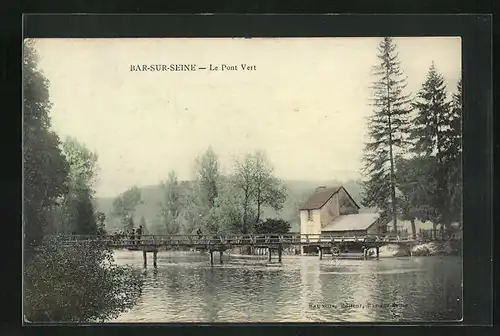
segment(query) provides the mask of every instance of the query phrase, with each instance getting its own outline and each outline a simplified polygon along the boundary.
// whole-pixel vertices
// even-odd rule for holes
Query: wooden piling
[[[268,260],[270,263],[271,259],[271,249],[272,248],[268,247]]]
[[[154,268],[157,268],[157,251],[155,251],[157,250],[153,251],[153,264]]]
[[[280,264],[282,261],[282,247],[280,247],[282,246],[278,247],[278,260]]]
[[[223,264],[223,251],[219,251],[220,259],[220,264]]]
[[[208,251],[210,252],[210,262],[213,267],[214,262],[213,257],[213,250]]]
[[[379,250],[380,248],[377,244],[376,249],[376,258],[379,259]]]
[[[318,247],[319,259],[320,260],[322,260],[323,256],[323,251],[321,247]]]
[[[143,264],[145,269],[147,266],[147,254],[146,249],[143,249]]]

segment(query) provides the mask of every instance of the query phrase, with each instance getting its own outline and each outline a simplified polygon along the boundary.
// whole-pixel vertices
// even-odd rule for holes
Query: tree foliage
[[[273,208],[277,211],[281,210],[286,199],[287,191],[283,182],[274,176],[274,170],[263,151],[257,151],[254,153],[250,153],[245,156],[243,160],[235,160],[235,172],[233,178],[233,184],[239,192],[242,211],[242,233],[253,232],[253,226],[261,220],[262,208],[266,206]]]
[[[406,80],[401,69],[395,45],[391,37],[385,37],[378,47],[378,58],[380,63],[373,67],[373,74],[376,79],[373,83],[373,115],[369,118],[368,127],[370,140],[366,143],[364,151],[364,169],[367,179],[364,183],[365,192],[362,204],[368,207],[377,207],[382,215],[392,215],[394,230],[396,230],[396,219],[397,215],[396,196],[397,183],[395,171],[395,159],[403,153],[407,143],[407,136],[409,128],[410,96],[404,93],[406,86]]]
[[[433,62],[429,69],[426,79],[413,104],[416,111],[416,115],[412,122],[412,129],[411,136],[414,145],[413,151],[417,156],[425,157],[433,163],[433,169],[428,172],[423,183],[430,192],[427,200],[434,223],[440,223],[448,227],[455,216],[452,214],[454,201],[453,196],[455,194],[454,183],[450,181],[456,172],[461,168],[458,159],[460,148],[458,141],[460,133],[457,127],[459,120],[459,103],[454,105],[449,100],[443,76],[438,72]],[[460,100],[455,95],[455,101]]]
[[[286,221],[282,219],[273,219],[269,218],[256,224],[255,229],[255,233],[260,234],[266,234],[270,233],[285,234],[289,232],[290,228],[290,224]]]
[[[215,200],[218,195],[218,188],[220,175],[218,159],[215,153],[210,146],[204,154],[196,159],[197,170],[196,175],[196,179],[199,186],[200,196],[203,203],[207,205],[208,208],[212,208],[215,204]]]
[[[49,98],[48,87],[49,83],[37,66],[37,57],[33,40],[25,40],[23,54],[23,166],[24,190],[23,195],[24,201],[23,220],[25,243],[25,255],[29,260],[35,247],[41,243],[43,234],[47,224],[48,211],[54,207],[68,188],[66,183],[69,172],[69,166],[61,151],[59,137],[51,129],[51,122],[49,114],[52,105]]]
[[[98,158],[97,154],[92,152],[83,144],[73,137],[67,137],[62,145],[63,153],[69,165],[68,187],[67,191],[62,198],[62,206],[61,210],[62,214],[62,223],[59,224],[61,231],[69,233],[80,234],[96,234],[98,229],[92,200],[94,193],[94,185],[96,181],[97,171],[98,166],[97,163]]]
[[[142,291],[143,280],[140,271],[127,266],[114,265],[112,252],[104,249],[97,244],[85,243],[73,244],[69,246],[59,239],[53,239],[43,244],[40,252],[35,255],[32,262],[27,265],[25,276],[24,312],[27,319],[32,322],[100,322],[114,318],[134,306]]]
[[[116,198],[113,202],[113,210],[112,214],[121,220],[125,227],[129,228],[133,227],[134,223],[134,216],[136,208],[138,205],[143,203],[142,196],[140,190],[136,185],[123,193]]]
[[[179,219],[181,213],[183,205],[183,199],[182,192],[178,178],[175,171],[171,171],[166,182],[162,184],[164,195],[164,199],[161,205],[161,217],[166,229],[166,234],[178,234],[181,230]]]

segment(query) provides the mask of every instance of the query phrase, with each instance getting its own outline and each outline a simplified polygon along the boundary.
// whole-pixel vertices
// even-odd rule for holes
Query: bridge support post
[[[144,268],[147,268],[147,254],[146,249],[143,249],[143,264]]]
[[[223,251],[219,251],[220,259],[220,264],[223,264]]]
[[[365,259],[367,259],[368,250],[365,245],[364,247],[363,245],[362,249],[363,253],[363,259],[367,260]]]
[[[156,249],[153,253],[153,264],[154,268],[157,268],[157,253]]]
[[[318,246],[319,260],[321,260],[323,259],[323,250],[321,246],[319,248]]]
[[[376,248],[376,258],[379,259],[379,252],[380,246],[377,245]]]
[[[280,264],[282,261],[282,248],[280,245],[278,248],[278,260]]]
[[[268,260],[270,263],[271,259],[271,249],[272,248],[268,247]]]
[[[210,252],[210,262],[213,267],[214,261],[213,254],[213,250],[208,251]]]

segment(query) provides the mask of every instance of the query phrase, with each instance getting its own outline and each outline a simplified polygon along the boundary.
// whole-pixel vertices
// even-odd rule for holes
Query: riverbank
[[[379,257],[382,258],[396,257],[415,256],[460,256],[462,249],[462,240],[454,240],[452,241],[436,241],[419,244],[409,248],[408,246],[396,244],[390,244],[384,245],[379,248]],[[267,249],[255,249],[254,253],[252,254],[249,247],[238,247],[227,251],[230,254],[236,256],[252,256],[267,255]],[[283,250],[283,255],[295,255],[299,254],[294,248]],[[376,249],[371,247],[368,251],[368,255],[371,257],[375,257],[376,253]]]
[[[458,241],[436,241],[419,244],[409,248],[407,246],[395,244],[382,245],[379,250],[379,257],[383,258],[386,257],[420,256],[457,256],[461,255],[462,246],[462,242],[457,240]],[[368,252],[369,256],[376,256],[376,248],[370,248]]]

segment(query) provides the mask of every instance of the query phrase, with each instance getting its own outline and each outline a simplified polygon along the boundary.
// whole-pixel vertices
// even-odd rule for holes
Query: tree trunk
[[[389,147],[390,163],[391,185],[391,202],[392,206],[393,228],[396,234],[397,232],[397,217],[396,200],[395,187],[396,189],[395,173],[394,164],[393,145],[392,138],[393,134],[392,133],[391,114],[390,95],[390,90],[389,75],[387,72],[387,111],[388,117],[389,139]]]
[[[415,218],[411,218],[411,226],[413,239],[416,239],[416,231]]]

